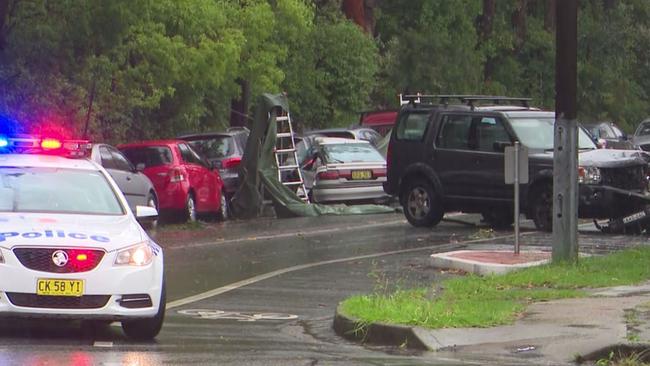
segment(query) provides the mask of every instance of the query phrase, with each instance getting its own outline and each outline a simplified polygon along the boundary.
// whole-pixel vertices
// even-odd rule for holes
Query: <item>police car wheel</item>
[[[165,315],[166,299],[166,289],[164,281],[163,283],[161,297],[157,314],[151,318],[128,321],[122,321],[122,328],[125,334],[130,338],[137,340],[151,340],[155,338],[161,330]]]

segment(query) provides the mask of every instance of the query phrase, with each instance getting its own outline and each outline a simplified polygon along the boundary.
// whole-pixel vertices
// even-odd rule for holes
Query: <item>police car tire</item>
[[[158,311],[154,317],[129,321],[122,321],[122,329],[127,336],[135,340],[151,340],[155,338],[161,330],[164,321],[166,302],[166,289],[165,282],[163,282],[160,301]]]

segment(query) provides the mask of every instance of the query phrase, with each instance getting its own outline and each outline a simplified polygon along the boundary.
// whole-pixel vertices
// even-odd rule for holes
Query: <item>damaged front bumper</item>
[[[609,186],[580,185],[579,210],[578,216],[581,218],[593,218],[597,228],[604,232],[640,232],[646,227],[650,227],[650,194],[646,191],[640,192],[632,190],[627,190]],[[608,220],[603,222],[602,219]]]

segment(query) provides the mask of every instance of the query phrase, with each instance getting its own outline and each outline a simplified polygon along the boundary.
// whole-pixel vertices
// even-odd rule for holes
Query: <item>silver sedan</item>
[[[338,138],[316,137],[314,154],[302,164],[302,171],[305,185],[310,197],[310,201],[315,203],[338,202],[386,202],[390,197],[384,192],[382,184],[386,181],[386,162],[382,155],[369,143],[365,141]]]

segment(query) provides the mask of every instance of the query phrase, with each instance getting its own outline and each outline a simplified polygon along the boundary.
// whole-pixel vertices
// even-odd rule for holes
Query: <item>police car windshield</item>
[[[0,167],[0,212],[29,212],[52,213],[105,215],[123,215],[124,211],[115,193],[104,176],[98,171],[51,168],[44,168]]]

